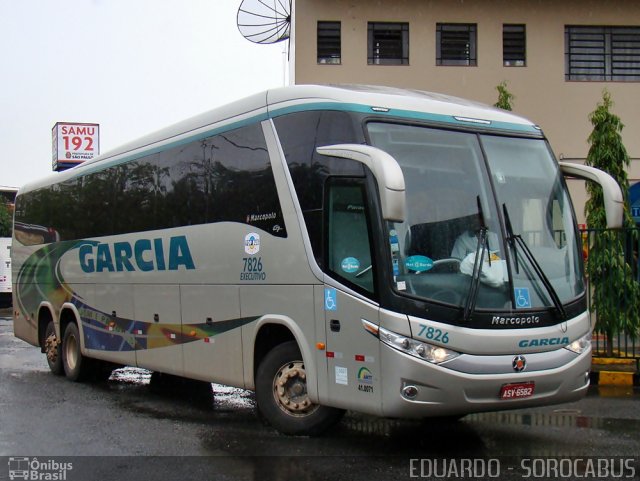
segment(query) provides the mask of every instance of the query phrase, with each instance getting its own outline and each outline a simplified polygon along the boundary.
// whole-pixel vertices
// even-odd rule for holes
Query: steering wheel
[[[433,264],[433,268],[434,268],[441,265],[454,265],[456,266],[456,270],[459,270],[459,265],[460,267],[461,260],[457,258],[449,257],[451,258],[444,258],[436,260]]]

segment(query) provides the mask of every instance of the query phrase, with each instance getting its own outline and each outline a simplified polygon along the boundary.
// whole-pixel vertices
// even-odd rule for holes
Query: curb
[[[633,367],[636,363],[636,359],[630,358],[614,358],[600,357],[592,356],[592,364],[595,365],[618,366],[629,366]]]
[[[640,386],[640,374],[638,371],[638,359],[620,358],[612,358],[593,356],[590,376],[591,384],[602,386]]]
[[[593,371],[589,373],[590,379],[592,385],[607,386],[640,386],[640,376],[638,373],[630,372],[608,371]]]

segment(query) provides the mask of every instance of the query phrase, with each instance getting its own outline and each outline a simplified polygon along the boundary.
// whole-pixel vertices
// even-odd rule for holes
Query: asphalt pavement
[[[230,479],[253,480],[354,480],[373,481],[393,479],[585,479],[597,461],[611,475],[620,472],[625,480],[640,478],[640,391],[632,386],[593,386],[585,399],[574,403],[531,409],[469,415],[458,422],[406,421],[379,418],[348,412],[341,423],[324,436],[315,438],[284,436],[259,421],[252,392],[214,384],[192,383],[160,377],[139,368],[118,369],[107,382],[79,384],[51,374],[41,351],[12,336],[12,321],[0,312],[0,481],[16,473],[21,464],[29,464],[38,479],[101,480]],[[467,462],[473,464],[472,476],[459,476]],[[612,479],[596,469],[592,479]],[[565,467],[564,477],[557,467]]]

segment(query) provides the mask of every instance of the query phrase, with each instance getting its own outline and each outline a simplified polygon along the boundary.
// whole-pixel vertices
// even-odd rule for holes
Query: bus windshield
[[[452,131],[413,125],[371,122],[367,126],[372,145],[388,152],[399,162],[405,176],[407,209],[405,221],[387,223],[395,290],[403,294],[458,307],[469,307],[470,295],[475,309],[505,310],[558,307],[575,299],[585,291],[571,205],[560,172],[544,139],[521,138]]]

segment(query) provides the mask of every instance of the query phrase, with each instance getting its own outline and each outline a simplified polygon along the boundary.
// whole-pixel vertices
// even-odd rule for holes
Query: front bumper
[[[483,373],[485,365],[496,365],[496,356],[473,356],[475,367],[466,372],[447,367],[447,363],[435,365],[403,353],[385,344],[381,344],[383,415],[388,417],[411,418],[457,415],[478,412],[511,409],[569,402],[577,400],[585,395],[589,385],[589,371],[591,363],[591,347],[578,355],[564,349],[545,353],[525,354],[532,359],[531,368],[518,373],[501,368],[492,373]],[[501,387],[508,383],[535,382],[534,396],[526,398],[502,400],[499,396]],[[410,392],[415,395],[410,398],[402,391],[408,386],[416,387]],[[498,356],[506,362],[510,361],[515,356]],[[543,362],[544,358],[555,357],[555,363]],[[545,368],[536,370],[535,365]]]

